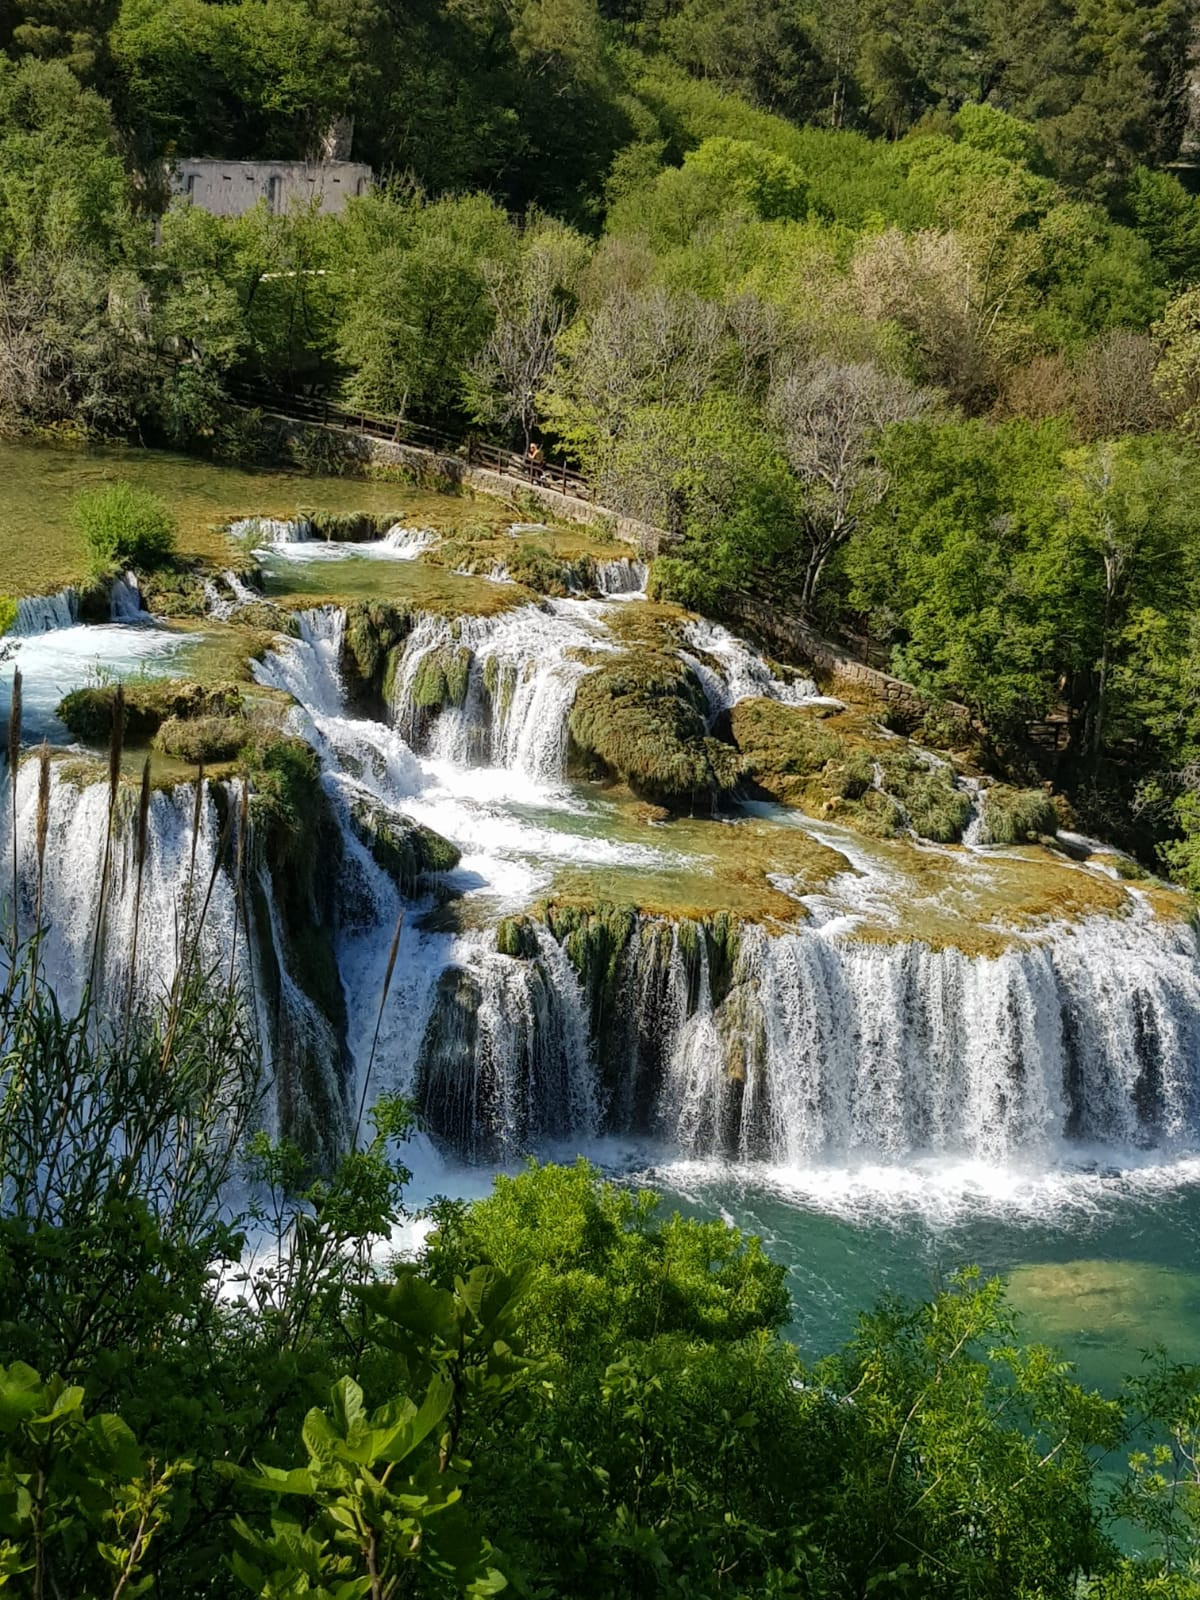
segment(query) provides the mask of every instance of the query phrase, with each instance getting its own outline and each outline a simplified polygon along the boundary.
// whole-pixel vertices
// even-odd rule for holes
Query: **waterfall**
[[[104,1013],[119,1016],[130,986],[135,917],[137,922],[137,966],[132,975],[134,996],[154,1002],[170,991],[185,943],[199,939],[199,964],[224,978],[232,973],[256,1016],[264,1083],[273,1087],[262,1108],[267,1125],[332,1153],[346,1136],[341,1046],[334,1027],[293,979],[274,886],[265,870],[255,869],[240,909],[228,866],[216,867],[224,816],[234,799],[222,786],[207,783],[199,808],[199,832],[192,837],[197,810],[193,783],[151,793],[141,897],[137,898],[136,830],[137,791],[131,786],[119,792],[105,910],[94,973]],[[93,965],[108,824],[108,784],[64,778],[52,767],[43,889],[43,936],[40,953],[46,976],[61,1005],[68,1011],[78,1005]],[[17,787],[17,922],[23,938],[33,933],[37,889],[36,834],[38,763],[27,759],[19,767]],[[11,884],[12,808],[7,782],[0,791],[0,854],[10,866],[0,881]]]
[[[680,653],[699,679],[714,717],[743,699],[761,697],[795,705],[814,702],[832,704],[819,695],[817,685],[811,679],[799,678],[786,682],[778,678],[761,655],[726,629],[703,618],[687,623],[683,634],[691,650]]]
[[[460,618],[454,625],[436,617],[422,617],[407,639],[392,677],[391,708],[398,727],[411,745],[438,758],[461,765],[497,765],[550,785],[562,780],[567,745],[567,720],[578,683],[590,668],[583,656],[615,647],[587,602],[548,602],[542,607],[521,607],[495,618]],[[438,672],[451,677],[449,700],[433,697]]]
[[[110,620],[119,623],[137,623],[150,620],[142,605],[142,599],[136,574],[131,571],[122,576],[118,575],[113,579],[110,592]]]
[[[343,696],[339,665],[346,624],[345,612],[338,607],[326,606],[301,612],[296,616],[303,648],[268,652],[264,660],[253,664],[256,679],[265,685],[288,692],[307,711],[336,717],[341,711]]]
[[[545,1138],[587,1140],[598,1130],[595,1085],[581,989],[564,953],[544,930],[539,933],[539,958],[519,961],[495,952],[491,934],[462,940],[450,964],[441,972],[418,1063],[417,1097],[430,1131],[472,1159],[501,1159],[526,1151]]]
[[[55,630],[69,628],[75,624],[78,604],[76,589],[69,587],[52,595],[22,597],[18,602],[16,618],[10,630],[11,636],[30,637]]]
[[[396,559],[413,560],[418,558],[422,552],[436,542],[437,536],[432,530],[425,528],[412,528],[396,525],[387,531],[380,544]]]
[[[731,973],[715,981],[710,947],[694,925],[638,921],[610,999],[592,1018],[590,1044],[578,992],[548,955],[544,929],[536,959],[478,960],[447,979],[425,1037],[421,1085],[435,1130],[466,1155],[510,1153],[538,1135],[553,1136],[566,1125],[580,1139],[594,1131],[666,1139],[682,1153],[799,1167],[817,1160],[900,1162],[932,1154],[1003,1163],[1050,1163],[1082,1150],[1185,1149],[1200,1136],[1200,1089],[1192,1066],[1200,1056],[1200,970],[1195,932],[1137,918],[1093,919],[989,958],[907,941],[869,943],[805,929],[779,934],[745,926]],[[591,1113],[568,1125],[568,1109],[588,1097],[577,1087],[573,1099],[543,1058],[546,1037],[561,1038],[566,1015],[578,1032],[556,1046],[578,1076],[591,1072]]]
[[[605,596],[624,597],[643,596],[648,579],[649,568],[647,563],[627,558],[594,562],[593,567],[596,591]]]
[[[268,548],[272,546],[309,542],[313,536],[312,524],[307,518],[281,519],[262,517],[251,517],[233,521],[226,530],[232,539],[251,543],[254,548]]]

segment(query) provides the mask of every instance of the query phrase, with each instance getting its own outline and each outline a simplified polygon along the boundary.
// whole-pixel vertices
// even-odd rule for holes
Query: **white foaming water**
[[[290,976],[271,879],[255,868],[256,893],[245,896],[240,917],[231,872],[215,868],[223,824],[213,784],[206,784],[198,806],[194,783],[151,793],[141,893],[137,896],[137,795],[132,786],[119,792],[103,918],[100,913],[108,823],[108,783],[63,779],[52,766],[43,885],[43,935],[39,955],[57,999],[68,1011],[77,1006],[89,975],[106,1016],[119,1017],[131,988],[136,999],[158,1001],[170,991],[184,949],[198,946],[197,965],[238,981],[255,1017],[263,1061],[263,1120],[274,1133],[280,1131],[280,1105],[290,1102],[294,1127],[303,1097],[300,1057],[330,1078],[322,1132],[332,1151],[347,1130],[337,1125],[343,1086],[338,1080],[338,1041],[334,1030]],[[36,826],[39,778],[37,761],[26,758],[18,772],[16,812],[18,930],[24,938],[33,932],[37,895]],[[13,817],[8,780],[0,788],[0,848],[11,881]],[[276,975],[276,982],[264,980],[264,960]],[[137,918],[136,969],[130,972]]]
[[[432,530],[406,527],[396,525],[381,538],[363,541],[337,540],[317,540],[307,536],[296,539],[280,539],[267,541],[255,548],[254,554],[269,566],[272,561],[284,561],[293,565],[362,561],[414,561],[437,540]]]
[[[26,596],[17,602],[17,614],[10,631],[11,636],[26,638],[57,630],[74,627],[77,613],[78,597],[74,588],[68,587],[55,594],[42,596]]]
[[[813,703],[835,705],[840,703],[821,696],[814,681],[804,678],[785,683],[776,677],[761,655],[724,628],[705,619],[698,619],[685,625],[684,636],[692,650],[681,653],[700,682],[714,716],[744,699],[759,697],[794,705]]]
[[[388,551],[394,559],[413,560],[419,557],[422,552],[437,542],[437,535],[433,530],[426,528],[412,528],[396,525],[387,532],[380,543],[381,551]]]
[[[22,672],[23,732],[26,740],[66,741],[69,735],[54,713],[61,699],[72,690],[98,682],[143,672],[166,676],[181,669],[187,650],[196,643],[196,636],[176,633],[164,628],[111,623],[91,626],[75,625],[12,641],[13,648],[0,656],[0,714],[7,718],[14,669]]]
[[[437,759],[463,766],[484,765],[504,767],[546,786],[561,783],[567,744],[567,720],[579,682],[590,669],[584,657],[616,648],[603,624],[600,604],[586,601],[547,601],[543,605],[520,607],[494,618],[462,618],[452,624],[434,616],[422,618],[409,636],[393,677],[392,711],[405,737]],[[440,661],[466,678],[460,704],[425,705],[430,672]]]
[[[231,538],[251,543],[255,547],[269,548],[311,542],[313,538],[312,524],[306,518],[292,519],[279,519],[259,517],[252,517],[235,521],[229,525],[228,532]]]
[[[615,560],[594,562],[596,587],[599,593],[607,597],[636,598],[644,596],[649,570],[648,564],[642,561],[624,558]]]
[[[231,569],[222,573],[220,585],[212,579],[206,580],[205,587],[206,613],[215,620],[228,621],[245,606],[262,602],[262,596],[247,584]]]

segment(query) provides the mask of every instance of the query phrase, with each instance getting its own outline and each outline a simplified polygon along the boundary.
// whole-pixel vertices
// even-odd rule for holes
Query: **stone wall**
[[[617,514],[601,506],[542,484],[536,484],[484,467],[468,465],[462,458],[401,442],[385,440],[327,424],[309,424],[275,416],[284,448],[293,443],[301,447],[314,436],[335,437],[345,456],[363,465],[398,466],[419,474],[434,473],[452,483],[471,487],[486,493],[503,496],[522,495],[560,519],[597,528],[599,532],[633,546],[648,559],[656,555],[664,535],[653,526]]]
[[[244,215],[264,199],[273,214],[285,214],[295,205],[306,206],[315,200],[321,213],[340,213],[349,197],[365,193],[373,180],[370,166],[349,162],[225,161],[206,159],[181,159],[172,173],[172,191],[189,199],[195,206],[217,216],[232,217]]]

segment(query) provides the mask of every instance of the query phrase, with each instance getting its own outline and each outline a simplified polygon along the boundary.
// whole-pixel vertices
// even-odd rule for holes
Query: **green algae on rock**
[[[990,843],[1001,845],[1015,845],[1035,842],[1043,836],[1053,838],[1059,828],[1059,818],[1051,796],[1041,789],[1022,790],[996,783],[985,790],[982,797],[984,826]]]
[[[134,743],[148,741],[167,720],[183,721],[201,718],[228,718],[241,714],[244,704],[241,689],[234,683],[205,684],[183,679],[163,679],[133,682],[123,685],[125,737]],[[117,685],[104,685],[71,691],[59,703],[56,714],[74,737],[87,744],[106,745],[111,737],[116,703]]]
[[[349,812],[351,827],[377,864],[391,877],[402,895],[411,895],[416,889],[419,881],[425,874],[452,871],[459,864],[460,852],[451,842],[419,822],[387,809],[366,797],[359,797],[352,802]]]
[[[744,771],[736,750],[707,734],[704,695],[692,672],[677,657],[656,651],[637,651],[601,659],[601,664],[581,681],[567,722],[575,755],[598,775],[621,779],[639,796],[675,809],[692,809],[698,804],[713,807],[733,793]]]
[[[170,716],[162,722],[154,736],[155,747],[164,753],[192,765],[208,765],[233,760],[247,743],[251,735],[250,722],[242,715],[202,715],[194,717]]]

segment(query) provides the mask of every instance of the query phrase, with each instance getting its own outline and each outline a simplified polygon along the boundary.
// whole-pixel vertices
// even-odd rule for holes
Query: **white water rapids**
[[[386,723],[351,713],[341,681],[344,614],[333,606],[301,614],[299,639],[281,642],[257,669],[262,682],[294,696],[294,727],[316,747],[342,840],[328,919],[347,1009],[344,1024],[321,1016],[290,973],[271,882],[261,877],[256,930],[239,957],[267,1037],[301,1038],[324,1059],[332,1104],[355,1105],[372,1045],[392,931],[403,912],[398,961],[381,1019],[369,1093],[396,1088],[415,1096],[439,1151],[495,1163],[547,1142],[586,1149],[595,1138],[652,1139],[682,1157],[766,1163],[774,1170],[912,1172],[929,1159],[1043,1173],[1098,1150],[1115,1166],[1145,1158],[1185,1164],[1200,1142],[1200,963],[1191,924],[1157,919],[1147,899],[1130,890],[1126,914],[1016,932],[1000,954],[971,955],[904,936],[904,906],[888,939],[856,937],[862,901],[895,899],[895,886],[864,846],[846,843],[847,871],[784,928],[747,926],[721,950],[697,926],[636,917],[615,951],[607,984],[590,983],[547,928],[531,924],[533,944],[514,956],[497,950],[496,923],[547,894],[559,868],[652,870],[676,858],[669,831],[621,832],[588,794],[565,782],[566,720],[580,678],[617,643],[605,627],[606,602],[571,600],[513,609],[494,618],[420,619],[396,652]],[[106,788],[61,777],[54,783],[46,899],[53,978],[67,997],[76,991],[95,910]],[[147,992],[167,982],[176,945],[179,896],[191,870],[193,790],[188,785],[154,797],[137,982]],[[154,627],[67,628],[21,644],[27,694],[39,708],[82,679],[87,658],[134,660],[158,647]],[[407,901],[349,822],[363,801],[435,829],[461,850],[460,866]],[[684,644],[714,713],[748,694],[801,703],[814,685],[778,679],[764,660],[727,631],[697,622]],[[125,982],[133,909],[128,821],[115,873],[105,972],[112,986]],[[34,763],[24,765],[18,791],[22,917],[31,917]],[[421,703],[422,671],[461,652],[458,703]],[[232,937],[233,893],[220,871],[209,933],[216,951]],[[196,854],[202,876],[210,872],[217,835],[215,797],[206,796]],[[271,986],[249,950],[266,946],[280,970]],[[7,803],[0,821],[0,863],[12,858]],[[984,869],[960,851],[961,873]],[[438,909],[448,890],[455,895],[449,919]],[[52,687],[33,693],[43,671]]]

